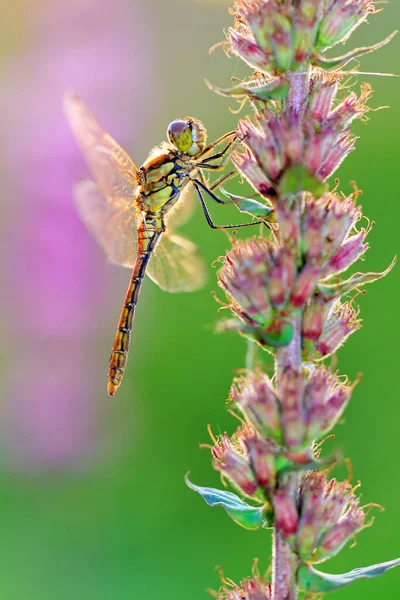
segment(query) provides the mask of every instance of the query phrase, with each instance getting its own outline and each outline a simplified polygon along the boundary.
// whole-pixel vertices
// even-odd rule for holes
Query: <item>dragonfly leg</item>
[[[212,190],[212,188],[208,187],[205,183],[201,175],[199,178],[195,178],[191,179],[196,188],[200,188],[207,194],[215,201],[219,204],[232,204],[232,200],[226,200],[226,201],[219,198]]]
[[[228,180],[232,177],[237,174],[237,172],[234,168],[233,170],[226,174],[221,176],[210,185],[209,188],[210,190],[214,190],[214,189],[219,187]]]
[[[206,148],[201,153],[198,158],[207,157],[210,153],[214,151],[214,147],[215,148],[224,141],[230,137],[236,137],[236,131],[232,131],[225,134],[219,138],[219,139],[212,143]],[[232,140],[229,145],[231,145],[232,144],[234,140]]]
[[[192,180],[197,193],[204,213],[208,224],[212,229],[236,229],[240,227],[245,227],[260,224],[265,222],[263,221],[254,221],[250,223],[244,223],[229,225],[216,225],[213,220],[210,214],[207,206],[203,196],[201,188],[207,193],[214,199],[217,198],[207,187],[202,185],[198,180]],[[224,203],[222,200],[217,199],[217,201]]]
[[[234,139],[221,151],[210,156],[205,158],[202,158],[201,161],[197,162],[196,166],[203,169],[214,170],[221,170],[225,167],[229,160],[234,147],[240,142],[236,139]]]

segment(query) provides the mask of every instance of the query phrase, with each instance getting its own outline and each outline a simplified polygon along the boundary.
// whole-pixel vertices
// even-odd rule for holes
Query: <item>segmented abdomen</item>
[[[113,396],[121,383],[124,373],[127,361],[130,344],[133,321],[136,307],[142,283],[146,270],[149,261],[159,238],[162,232],[161,229],[146,230],[141,228],[138,234],[138,247],[136,259],[132,274],[119,320],[118,327],[113,345],[109,363],[108,380],[108,393]]]

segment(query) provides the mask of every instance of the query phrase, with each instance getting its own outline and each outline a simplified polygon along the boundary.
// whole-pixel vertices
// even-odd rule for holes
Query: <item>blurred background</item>
[[[113,401],[106,394],[106,375],[110,348],[130,272],[110,265],[77,217],[72,200],[72,183],[86,174],[86,169],[62,114],[62,93],[72,88],[87,101],[106,130],[128,149],[136,163],[141,164],[152,146],[164,139],[169,121],[190,114],[205,121],[211,140],[235,127],[238,117],[228,112],[229,101],[207,91],[204,77],[221,86],[247,71],[234,59],[229,60],[220,49],[208,56],[208,48],[220,40],[231,21],[227,0],[152,0],[35,0],[0,1],[0,99],[1,281],[0,528],[2,532],[0,590],[1,600],[125,600],[129,598],[202,599],[206,588],[218,588],[217,564],[235,581],[249,574],[254,556],[260,557],[260,569],[267,569],[270,556],[270,532],[248,532],[237,527],[220,508],[211,509],[183,484],[186,471],[197,485],[220,485],[207,451],[199,449],[199,443],[208,441],[207,422],[216,433],[235,429],[236,422],[226,411],[225,402],[234,372],[244,366],[245,342],[232,334],[216,335],[217,306],[210,292],[216,289],[216,268],[210,266],[209,286],[195,294],[167,295],[147,280],[138,307],[128,369],[121,389]],[[363,501],[381,503],[387,511],[377,514],[375,526],[360,534],[357,544],[323,567],[336,573],[400,555],[399,398],[398,312],[399,276],[397,268],[390,276],[368,288],[367,296],[359,298],[365,327],[349,340],[338,356],[339,369],[353,378],[361,371],[365,374],[337,431],[336,442],[351,459],[355,481],[361,480]],[[360,76],[377,90],[371,102],[374,107],[392,106],[370,114],[370,123],[357,123],[358,147],[339,171],[342,191],[349,192],[352,179],[365,191],[362,200],[365,213],[377,223],[370,236],[371,247],[362,269],[382,271],[399,251],[398,151],[399,147],[399,79]],[[209,230],[200,209],[182,231],[202,247],[209,265],[229,247],[225,233]],[[400,24],[400,4],[394,0],[353,36],[351,46],[376,43]],[[393,570],[380,579],[359,583],[335,594],[342,599],[398,598],[400,573]],[[362,60],[361,71],[399,72],[400,37],[389,46]],[[229,222],[223,207],[212,207],[216,222]]]

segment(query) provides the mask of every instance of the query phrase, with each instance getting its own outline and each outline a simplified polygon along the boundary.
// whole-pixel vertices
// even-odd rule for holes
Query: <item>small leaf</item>
[[[291,457],[289,454],[279,456],[276,463],[276,469],[278,473],[309,470],[319,470],[332,465],[339,460],[340,456],[338,453],[330,455],[321,460],[316,459],[312,456],[307,457],[306,452],[301,453],[301,450],[296,457],[294,450]]]
[[[293,325],[289,322],[279,318],[276,318],[268,328],[262,332],[262,339],[268,344],[274,347],[278,347],[287,346],[291,342],[293,335]]]
[[[206,79],[206,84],[210,90],[224,97],[242,97],[247,95],[260,100],[281,100],[286,97],[289,89],[288,81],[279,79],[274,80],[264,84],[260,83],[260,80],[254,79],[246,82],[242,82],[230,88],[225,89],[215,86]]]
[[[357,287],[372,283],[388,274],[393,268],[397,260],[396,256],[386,270],[380,273],[368,272],[370,273],[356,273],[348,279],[335,284],[323,283],[318,283],[318,289],[325,299],[331,300],[349,292]]]
[[[260,217],[266,220],[271,221],[271,214],[274,210],[273,207],[269,207],[253,199],[235,195],[230,193],[221,186],[220,188],[221,192],[233,202],[240,212],[249,214],[255,217]]]
[[[325,58],[320,55],[315,56],[314,63],[318,66],[326,70],[336,70],[344,67],[351,61],[381,48],[390,42],[399,31],[395,31],[380,42],[372,46],[359,48],[352,51],[345,55],[330,59]]]
[[[325,185],[314,175],[301,165],[296,165],[286,170],[285,170],[280,181],[279,187],[282,194],[285,195],[296,194],[302,191],[308,191],[312,193],[316,196],[321,196],[325,191]]]
[[[310,565],[304,565],[299,568],[297,576],[299,587],[303,592],[324,593],[338,589],[363,578],[373,578],[379,576],[390,569],[400,565],[400,558],[394,560],[362,568],[355,569],[347,573],[336,575],[327,574],[316,570]]]
[[[239,497],[233,493],[212,488],[197,486],[189,481],[188,477],[186,474],[185,481],[189,488],[199,493],[210,507],[221,505],[236,523],[247,529],[254,530],[261,528],[268,528],[272,526],[267,520],[268,511],[266,506],[256,507],[250,506]]]

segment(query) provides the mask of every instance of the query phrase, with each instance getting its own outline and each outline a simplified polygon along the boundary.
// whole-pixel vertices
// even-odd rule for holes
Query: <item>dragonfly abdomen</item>
[[[123,306],[120,316],[117,330],[113,345],[109,363],[108,380],[108,393],[113,396],[121,383],[124,373],[127,361],[130,344],[134,316],[142,283],[148,263],[155,248],[162,231],[162,227],[149,230],[144,228],[139,231],[137,256]]]

